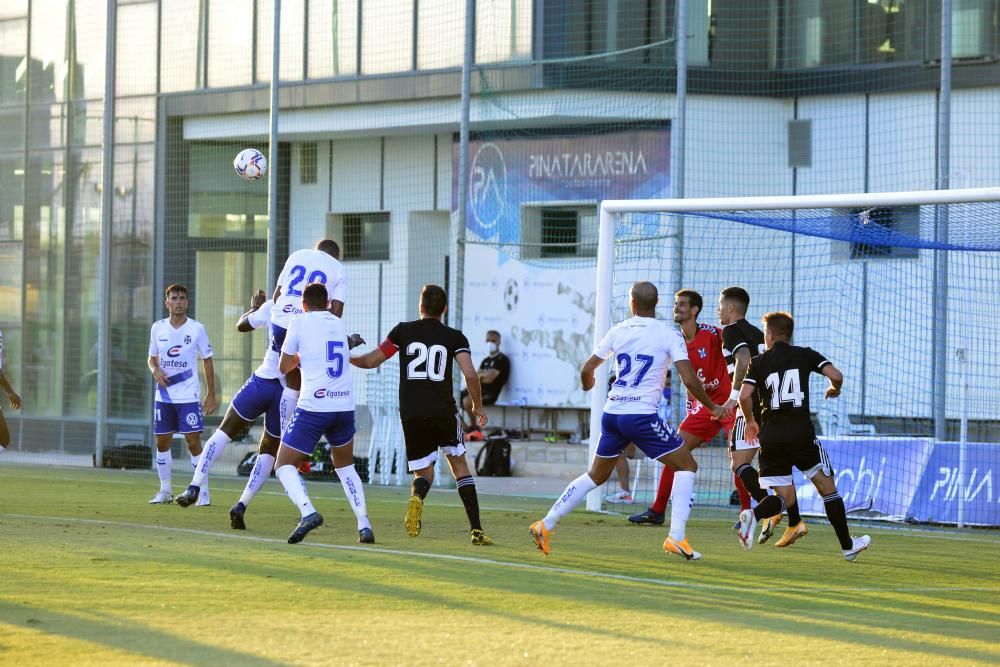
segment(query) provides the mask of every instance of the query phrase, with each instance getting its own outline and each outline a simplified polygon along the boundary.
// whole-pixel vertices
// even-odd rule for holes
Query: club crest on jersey
[[[186,335],[183,341],[183,344],[188,345],[186,344],[191,344],[192,340],[190,335]]]
[[[180,355],[182,349],[180,345],[177,345],[170,348],[167,352],[168,357],[174,358]]]
[[[699,348],[697,351],[700,358],[704,359],[708,357],[706,348]]]

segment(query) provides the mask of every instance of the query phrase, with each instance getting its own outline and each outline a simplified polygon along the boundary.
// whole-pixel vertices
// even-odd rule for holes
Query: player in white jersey
[[[6,394],[11,409],[18,410],[21,406],[21,398],[14,390],[4,373],[3,344],[3,335],[0,331],[0,386]],[[0,454],[10,445],[10,436],[9,429],[3,414],[2,410],[0,410]]]
[[[275,465],[276,475],[301,514],[301,520],[288,539],[289,543],[298,543],[312,530],[323,524],[323,518],[312,505],[297,467],[312,454],[320,438],[324,435],[331,446],[333,463],[349,504],[356,515],[360,543],[374,543],[374,536],[368,519],[361,479],[353,465],[354,413],[355,405],[348,339],[343,320],[328,311],[329,305],[326,287],[320,283],[311,283],[303,289],[302,302],[303,313],[291,321],[282,347],[279,369],[286,374],[297,367],[301,370],[302,393],[290,422],[283,434]]]
[[[153,504],[170,503],[173,499],[171,488],[172,455],[170,447],[174,432],[180,432],[184,435],[191,457],[192,468],[196,468],[202,451],[200,435],[204,428],[203,413],[212,414],[218,406],[215,391],[215,380],[212,348],[203,324],[186,316],[189,304],[186,287],[174,284],[165,289],[165,304],[170,314],[168,318],[156,322],[152,325],[147,366],[157,383],[154,407],[154,431],[157,449],[156,466],[160,482],[160,490],[149,502]],[[200,385],[196,363],[199,356],[203,362],[207,388],[204,404],[200,404]]]
[[[270,476],[280,442],[280,403],[283,386],[283,376],[278,368],[279,353],[274,350],[269,339],[263,361],[233,398],[221,424],[205,445],[200,461],[187,490],[174,499],[182,508],[194,504],[207,504],[206,481],[212,466],[233,439],[246,431],[259,416],[264,415],[264,430],[259,445],[257,458],[245,489],[239,500],[230,510],[231,527],[235,529],[246,529],[244,514],[249,503]],[[273,301],[267,300],[264,291],[258,291],[251,300],[251,308],[238,319],[237,328],[242,334],[269,325]]]
[[[611,387],[602,417],[602,430],[594,459],[588,472],[571,482],[544,518],[532,524],[529,530],[536,545],[545,555],[550,552],[550,538],[559,520],[585,499],[586,494],[609,479],[619,455],[632,442],[648,456],[675,470],[670,532],[663,545],[665,551],[694,561],[702,556],[690,547],[685,534],[692,498],[697,465],[688,448],[669,423],[658,416],[658,406],[669,366],[674,364],[689,393],[709,410],[716,420],[727,414],[724,408],[711,401],[688,360],[686,345],[678,330],[666,322],[655,319],[655,308],[658,301],[657,287],[649,282],[636,282],[630,290],[630,304],[633,317],[611,328],[581,369],[581,383],[584,390],[590,390],[595,382],[594,371],[608,358],[615,354],[617,365],[616,379]]]
[[[294,316],[302,313],[301,302],[305,285],[318,282],[325,285],[330,299],[329,312],[342,318],[347,288],[346,271],[339,260],[340,248],[335,241],[327,239],[317,243],[316,248],[299,250],[289,256],[278,278],[273,297],[275,302],[271,317],[271,329],[272,345],[275,352],[280,352],[289,324]],[[287,374],[281,402],[281,425],[283,430],[287,425],[299,395],[300,383],[299,373],[297,369]]]

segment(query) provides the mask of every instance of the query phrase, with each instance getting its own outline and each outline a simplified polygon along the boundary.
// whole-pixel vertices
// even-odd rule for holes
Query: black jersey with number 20
[[[810,348],[793,346],[785,342],[777,342],[768,350],[753,358],[744,381],[758,388],[755,394],[761,410],[761,438],[777,440],[806,437],[813,439],[815,435],[810,416],[809,401],[809,376],[812,372],[821,373],[823,368],[831,363],[820,353]]]
[[[439,319],[427,317],[419,320],[399,323],[389,332],[386,340],[398,349],[400,356],[400,382],[399,387],[400,417],[404,419],[416,417],[454,416],[458,410],[453,396],[452,367],[455,356],[459,353],[470,353],[468,340],[461,331],[444,325]]]

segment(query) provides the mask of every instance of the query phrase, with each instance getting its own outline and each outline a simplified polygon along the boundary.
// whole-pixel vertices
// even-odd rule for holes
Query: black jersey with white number
[[[736,363],[735,353],[742,348],[746,348],[752,358],[765,351],[764,338],[763,332],[745,319],[741,319],[724,327],[722,331],[723,341],[723,351],[732,385],[736,388],[736,383],[734,378]],[[760,423],[761,416],[756,395],[753,402],[755,419]]]
[[[809,377],[812,372],[821,373],[822,369],[831,363],[820,353],[810,348],[793,346],[785,342],[777,342],[762,354],[754,357],[744,381],[757,387],[755,398],[761,410],[761,433],[765,439],[780,439],[784,436],[814,438],[815,434],[810,417],[809,400]]]
[[[470,353],[468,340],[462,331],[446,326],[437,318],[424,318],[419,320],[399,323],[388,334],[387,339],[398,349],[400,356],[400,375],[399,394],[401,418],[455,415],[458,410],[453,396],[452,367],[455,356],[460,352]]]

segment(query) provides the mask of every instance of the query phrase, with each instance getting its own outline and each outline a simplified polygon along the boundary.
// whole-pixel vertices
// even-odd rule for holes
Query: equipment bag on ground
[[[477,454],[475,462],[476,472],[478,476],[497,476],[502,477],[511,476],[511,446],[508,440],[502,437],[488,437],[484,444]]]

